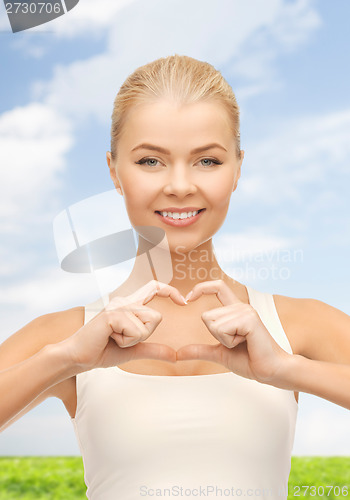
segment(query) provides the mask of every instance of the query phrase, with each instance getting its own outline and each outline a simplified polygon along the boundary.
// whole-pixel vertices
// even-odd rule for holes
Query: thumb
[[[221,364],[222,362],[222,344],[220,343],[215,345],[201,344],[192,344],[184,346],[177,350],[177,361],[188,360],[205,360],[210,361]]]
[[[176,362],[176,352],[174,349],[167,345],[159,343],[141,342],[133,346],[124,348],[123,351],[128,354],[128,360],[145,359],[153,359],[166,361],[171,362]]]

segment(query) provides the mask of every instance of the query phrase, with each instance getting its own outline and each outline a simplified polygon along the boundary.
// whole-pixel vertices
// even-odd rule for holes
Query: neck
[[[159,245],[155,246],[140,235],[138,249],[133,268],[127,280],[122,286],[126,293],[131,293],[153,279],[173,286],[179,290],[181,294],[186,295],[197,283],[222,279],[227,282],[232,280],[224,272],[220,267],[217,261],[212,243],[212,239],[210,239],[194,249],[186,250],[180,246],[176,248],[176,251],[172,251]]]

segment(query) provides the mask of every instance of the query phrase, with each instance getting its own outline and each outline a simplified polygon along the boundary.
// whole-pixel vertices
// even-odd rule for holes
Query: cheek
[[[152,202],[152,192],[151,188],[143,183],[138,182],[135,178],[134,181],[126,182],[123,189],[124,195],[124,201],[130,220],[140,220],[140,216],[141,217],[145,216]]]
[[[127,210],[131,216],[134,213],[138,213],[145,209],[145,205],[147,204],[147,200],[145,199],[144,192],[135,186],[135,189],[128,189],[124,191],[124,198]]]
[[[131,167],[127,169],[123,169],[119,176],[120,180],[125,192],[129,192],[131,196],[136,192],[140,193],[143,191],[151,192],[154,188],[156,179],[150,174],[143,172]]]
[[[127,207],[134,208],[134,209],[146,202],[147,194],[149,191],[149,187],[145,186],[145,182],[136,175],[132,173],[123,172],[123,175],[120,175],[120,182],[123,189],[124,197],[125,202]]]
[[[222,209],[228,206],[231,198],[233,186],[233,176],[227,176],[224,180],[223,178],[215,180],[213,178],[209,189],[210,195],[211,204],[214,209]]]

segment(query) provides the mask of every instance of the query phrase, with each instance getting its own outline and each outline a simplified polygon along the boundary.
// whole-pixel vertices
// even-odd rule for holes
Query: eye
[[[151,167],[155,167],[158,166],[157,161],[159,164],[159,160],[149,157],[145,157],[134,163],[139,164],[141,165],[146,164]],[[215,165],[220,165],[223,163],[218,160],[210,158],[205,158],[199,161],[204,162],[211,162],[211,164],[205,163],[207,164],[202,164],[202,166],[207,167],[211,167]],[[154,162],[151,164],[147,162],[149,162]]]
[[[203,162],[206,161],[212,162],[212,164],[206,164],[202,165],[205,166],[209,167],[213,166],[213,164],[217,165],[221,165],[223,163],[219,161],[214,159],[209,158],[205,158],[199,161]]]
[[[135,163],[140,165],[145,164],[148,162],[158,162],[158,160],[154,158],[149,158],[145,157],[147,158],[143,158],[137,162]],[[158,166],[154,163],[152,164],[148,164],[148,166],[153,167]]]

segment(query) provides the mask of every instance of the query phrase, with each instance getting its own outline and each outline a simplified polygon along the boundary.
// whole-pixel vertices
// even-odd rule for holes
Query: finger
[[[144,307],[137,307],[133,312],[136,317],[143,323],[149,332],[149,334],[146,338],[152,333],[162,320],[162,315],[160,312],[150,308]]]
[[[191,291],[185,298],[188,302],[198,299],[202,294],[216,294],[217,298],[223,305],[227,305],[237,303],[243,303],[232,290],[228,286],[223,280],[216,280],[214,281],[208,281],[196,284]]]
[[[186,303],[184,298],[176,288],[170,285],[160,282],[156,280],[152,280],[146,284],[142,287],[127,297],[128,302],[138,302],[144,305],[150,301],[154,296],[167,297],[171,298],[174,302],[180,305],[185,305]]]
[[[235,323],[232,317],[233,316],[229,314],[215,321],[206,322],[206,325],[213,336],[226,347],[231,348],[235,345],[234,343],[236,336],[240,334],[240,330]]]
[[[204,322],[209,321],[215,321],[226,315],[230,314],[233,318],[240,313],[240,306],[246,306],[246,304],[242,303],[237,303],[233,304],[230,304],[226,306],[220,306],[217,308],[212,309],[205,311],[201,314],[201,317]]]
[[[162,314],[158,311],[154,309],[145,306],[132,303],[133,304],[123,305],[117,308],[110,308],[110,310],[125,314],[128,317],[135,320],[135,317],[142,321],[142,323],[148,327],[150,325],[154,325],[154,328],[159,324],[162,319]]]
[[[246,337],[238,335],[236,335],[232,343],[232,346],[230,347],[235,347],[244,342],[246,342]]]
[[[177,361],[188,360],[203,360],[210,361],[222,364],[223,355],[222,351],[223,347],[221,343],[215,345],[201,344],[192,344],[184,346],[177,350]]]
[[[118,296],[113,298],[108,304],[104,310],[111,310],[125,308],[138,304],[142,306],[148,303],[156,295],[164,297],[170,297],[173,301],[179,305],[185,305],[186,303],[184,298],[177,289],[166,284],[164,288],[157,288],[157,285],[151,286],[148,284],[143,287],[132,294],[128,296],[124,297]]]
[[[202,314],[202,319],[210,332],[214,337],[226,346],[230,348],[237,345],[233,338],[237,335],[246,338],[248,334],[252,332],[253,328],[251,324],[247,319],[250,316],[247,316],[247,311],[251,314],[252,310],[251,306],[242,303],[242,307],[238,304],[233,305],[237,310],[228,309],[226,306],[220,309],[224,312],[214,320],[211,316],[211,311],[207,311]]]
[[[148,284],[150,285],[147,290],[148,293],[146,297],[144,297],[143,304],[144,305],[147,303],[155,296],[170,298],[178,305],[185,305],[186,303],[185,299],[176,288],[170,285],[154,280]]]
[[[131,347],[127,347],[124,352],[128,354],[128,360],[145,359],[154,359],[166,361],[176,363],[176,351],[172,348],[164,344],[147,342],[143,342]]]
[[[151,280],[141,287],[129,295],[127,297],[128,301],[131,301],[137,303],[144,304],[146,300],[150,297],[152,297],[155,291],[155,290],[160,289],[160,283],[155,280]]]
[[[113,298],[112,298],[105,308],[106,311],[119,309],[122,308],[130,303],[126,298],[127,297],[117,296]]]
[[[160,312],[144,306],[129,305],[127,308],[125,306],[117,310],[118,315],[114,318],[113,314],[110,322],[114,332],[110,335],[117,343],[121,347],[125,347],[134,345],[147,339],[151,335],[162,319],[162,315]]]
[[[124,311],[121,314],[119,310],[119,313],[117,317],[110,320],[110,324],[114,332],[109,336],[115,340],[118,346],[123,348],[134,345],[144,340],[149,336],[149,331],[142,321],[128,311]]]

